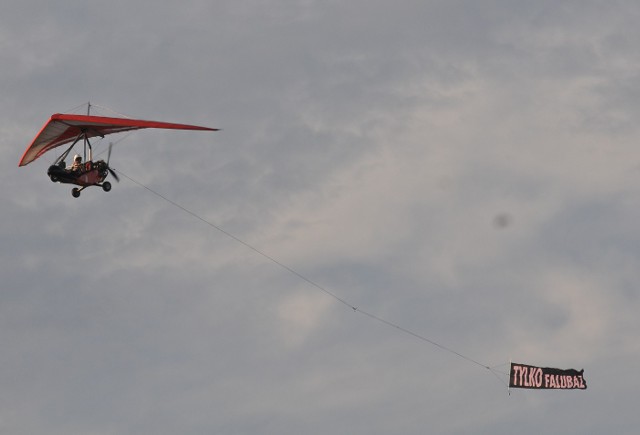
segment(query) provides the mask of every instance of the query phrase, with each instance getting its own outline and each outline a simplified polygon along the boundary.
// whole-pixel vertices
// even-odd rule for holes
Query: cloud
[[[206,432],[317,433],[422,433],[427,428],[443,433],[567,432],[580,433],[604,426],[628,432],[639,423],[632,405],[637,354],[637,165],[636,159],[637,6],[563,2],[329,2],[276,1],[190,2],[178,6],[167,2],[8,2],[0,14],[0,77],[5,85],[0,125],[3,169],[0,269],[5,287],[0,296],[1,366],[0,427],[10,433]],[[214,134],[140,131],[115,146],[112,165],[127,176],[108,193],[88,188],[79,200],[46,178],[47,158],[17,169],[20,155],[48,116],[88,101],[137,117],[222,127]],[[570,397],[515,393],[508,400],[502,382],[484,368],[358,313],[276,264],[280,262],[355,306],[490,366],[505,364],[509,358],[542,365],[584,366],[590,390]],[[103,152],[111,137],[96,143]]]
[[[290,345],[297,345],[304,341],[306,337],[314,331],[320,322],[324,321],[327,309],[332,301],[326,295],[320,294],[316,294],[305,291],[290,296],[280,302],[278,308],[279,328],[283,337],[284,342]]]

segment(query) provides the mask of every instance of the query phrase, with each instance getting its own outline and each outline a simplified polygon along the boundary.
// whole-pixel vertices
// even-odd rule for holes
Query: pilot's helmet
[[[74,156],[74,162],[77,161],[81,161],[81,156],[77,154],[75,155]]]

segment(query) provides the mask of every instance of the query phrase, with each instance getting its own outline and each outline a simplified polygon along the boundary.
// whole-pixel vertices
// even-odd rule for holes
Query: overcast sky
[[[0,260],[0,432],[14,434],[443,434],[638,433],[640,270],[640,128],[640,4],[634,1],[331,1],[7,0],[0,5],[0,115],[1,179]],[[96,155],[115,142],[111,165],[123,175],[110,193],[91,187],[74,200],[69,185],[53,184],[45,175],[56,151],[18,169],[21,154],[53,112],[85,113],[90,101],[92,113],[221,127],[221,132],[140,131],[96,141]],[[549,367],[585,369],[587,391],[507,391],[509,360]]]

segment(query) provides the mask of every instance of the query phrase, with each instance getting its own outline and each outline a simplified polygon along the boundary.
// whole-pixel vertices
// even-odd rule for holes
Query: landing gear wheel
[[[111,183],[107,181],[105,181],[102,185],[102,187],[105,192],[109,192],[111,189]]]
[[[80,189],[76,188],[73,188],[71,192],[73,197],[76,198],[78,198],[79,197],[81,192]]]

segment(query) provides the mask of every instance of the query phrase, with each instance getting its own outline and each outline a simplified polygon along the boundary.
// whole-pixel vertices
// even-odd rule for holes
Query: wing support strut
[[[53,164],[56,165],[65,160],[68,155],[75,145],[82,139],[84,139],[84,156],[83,154],[84,161],[87,161],[87,146],[89,150],[89,161],[92,161],[92,147],[88,137],[87,130],[82,130],[82,131],[65,151],[64,153],[55,160]],[[98,133],[100,137],[104,138],[104,136]]]
[[[55,160],[53,164],[56,165],[65,160],[68,155],[75,145],[85,134],[86,133],[82,132],[76,138],[63,154],[62,154]]]

